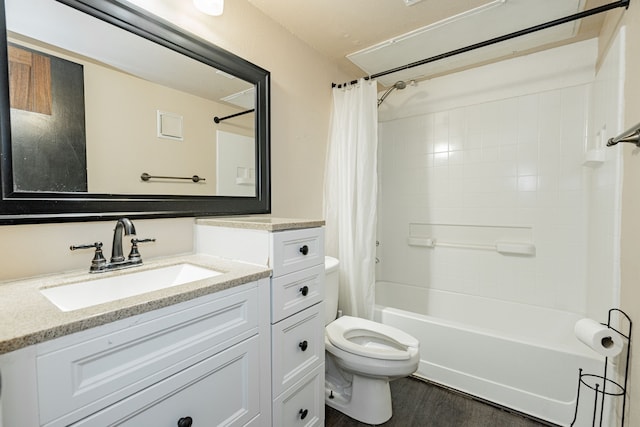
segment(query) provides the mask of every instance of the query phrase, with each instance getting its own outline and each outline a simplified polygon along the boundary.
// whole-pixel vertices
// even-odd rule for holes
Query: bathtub
[[[415,375],[489,401],[562,426],[569,425],[574,415],[577,386],[578,369],[583,368],[586,373],[602,374],[604,359],[576,339],[573,332],[574,324],[581,317],[576,314],[534,306],[386,282],[377,282],[375,320],[398,328],[416,337],[420,342],[421,362]],[[592,404],[582,392],[577,425],[591,425]]]

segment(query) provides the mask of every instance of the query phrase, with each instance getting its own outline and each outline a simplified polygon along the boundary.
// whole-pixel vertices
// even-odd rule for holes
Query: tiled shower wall
[[[473,96],[459,96],[459,101],[429,104],[431,94],[437,95],[437,80],[395,93],[397,103],[381,114],[379,130],[380,171],[378,279],[406,284],[579,312],[587,312],[588,284],[587,286],[590,189],[595,166],[584,166],[585,148],[590,142],[589,120],[594,76],[585,80],[585,70],[580,68],[575,79],[559,76],[549,85],[525,84],[513,90],[500,88],[478,98],[477,93],[482,80],[471,71],[460,73],[459,80]],[[489,249],[497,241],[535,244],[535,256],[501,254]],[[521,59],[520,70],[532,81],[536,80],[536,57]],[[408,245],[409,237],[435,240],[435,247]],[[552,62],[566,56],[566,51],[544,53]],[[493,65],[493,79],[500,81],[500,65]],[[469,248],[447,247],[446,244],[465,244]]]

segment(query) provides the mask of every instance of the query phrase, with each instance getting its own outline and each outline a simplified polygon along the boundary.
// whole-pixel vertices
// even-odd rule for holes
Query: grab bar
[[[495,251],[502,254],[522,255],[531,256],[535,256],[535,246],[533,243],[523,242],[514,242],[496,241],[494,245],[488,244],[474,244],[450,242],[441,242],[436,239],[427,237],[409,237],[407,240],[408,245],[432,248],[439,247],[444,247],[466,249],[482,250]]]
[[[247,114],[251,113],[255,111],[255,109],[250,109],[245,111],[237,113],[222,117],[215,116],[213,120],[217,124],[223,121],[228,119],[233,118]]]
[[[153,176],[145,172],[140,175],[141,180],[146,182],[152,179],[160,179],[183,180],[190,180],[194,182],[195,183],[206,180],[206,178],[200,177],[198,175],[194,175],[191,177],[185,177],[163,176]]]
[[[607,147],[613,146],[621,142],[626,143],[634,143],[638,147],[640,147],[640,123],[639,123],[627,130],[621,134],[613,138],[610,138],[607,143]]]

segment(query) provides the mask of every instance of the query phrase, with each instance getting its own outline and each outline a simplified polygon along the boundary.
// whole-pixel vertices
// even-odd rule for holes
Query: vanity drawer
[[[299,313],[289,317],[272,326],[272,346],[273,350],[272,361],[272,387],[273,395],[277,396],[305,375],[311,369],[324,362],[324,303],[320,303]]]
[[[119,327],[114,329],[113,324],[102,327],[104,334],[97,334],[93,331],[83,332],[59,339],[66,345],[57,347],[55,341],[42,347],[48,351],[37,356],[37,372],[39,388],[40,416],[42,425],[57,420],[53,425],[62,425],[92,413],[162,380],[204,359],[256,334],[258,329],[258,289],[254,287],[245,291],[238,292],[195,305],[186,303],[184,307],[159,317],[140,315],[119,322]]]
[[[312,228],[308,229],[292,230],[271,233],[271,257],[269,264],[273,271],[273,277],[280,276],[321,264],[324,265],[324,234],[322,228]]]
[[[277,277],[272,279],[271,287],[272,297],[272,308],[271,315],[273,324],[308,307],[324,300],[324,276],[325,272],[324,265],[317,265],[317,266],[297,272],[282,276]]]
[[[259,414],[259,394],[257,384],[259,380],[259,346],[257,336],[209,358],[169,378],[76,423],[71,425],[75,427],[87,427],[112,425],[137,427],[150,426],[176,426],[181,418],[191,417],[194,426],[244,426]]]
[[[311,371],[288,390],[274,400],[273,411],[273,426],[291,427],[292,426],[303,426],[307,427],[316,426],[323,426],[325,418],[324,393],[324,363]]]

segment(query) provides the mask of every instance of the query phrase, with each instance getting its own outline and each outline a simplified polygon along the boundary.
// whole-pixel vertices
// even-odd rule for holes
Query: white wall
[[[588,206],[592,169],[583,165],[588,132],[589,109],[597,52],[597,40],[592,40],[431,80],[392,94],[381,108],[380,143],[380,218],[379,279],[584,313],[587,309]],[[407,236],[422,234],[441,240],[484,245],[500,240],[533,242],[537,249],[534,257],[509,256],[490,251],[439,247],[427,248],[407,245]]]
[[[614,148],[598,147],[624,130],[623,119],[624,58],[626,33],[623,29],[618,35],[601,64],[592,87],[591,106],[591,116],[589,122],[588,148],[603,151],[598,155],[604,155],[603,161],[588,170],[588,220],[587,315],[604,322],[607,311],[613,307],[619,307],[620,301],[620,235],[622,176],[621,151],[619,147]]]
[[[359,76],[346,76],[327,60],[284,28],[276,24],[247,1],[226,1],[223,15],[219,17],[206,16],[196,11],[191,1],[161,0],[132,0],[137,4],[189,31],[241,56],[271,72],[271,139],[272,213],[277,216],[312,218],[322,218],[324,163],[328,133],[331,96],[331,83],[348,81]]]
[[[623,188],[621,204],[622,220],[620,236],[621,280],[621,307],[636,323],[640,318],[640,285],[640,265],[638,261],[640,253],[640,207],[640,157],[638,148],[632,144],[625,144],[617,149],[623,153]],[[625,80],[624,97],[624,129],[630,128],[640,121],[640,77],[638,73],[640,66],[640,8],[638,1],[633,1],[629,9],[625,11],[622,21],[627,33],[624,57]],[[633,350],[631,356],[629,391],[627,402],[628,417],[626,418],[628,425],[640,425],[640,352]],[[640,342],[640,328],[635,327],[631,341],[635,343]]]
[[[220,17],[211,17],[195,11],[192,1],[158,0],[136,0],[135,2],[164,17],[173,23],[247,59],[271,72],[271,137],[272,211],[274,215],[287,217],[322,218],[322,191],[325,153],[329,119],[332,81],[340,82],[352,79],[337,70],[336,66],[245,1],[229,1],[225,6],[225,13]],[[81,223],[5,226],[0,226],[0,286],[2,281],[74,269],[88,268],[92,255],[84,251],[69,252],[69,244],[88,243],[100,240],[105,243],[105,253],[109,253],[114,221]],[[141,220],[135,222],[138,232],[146,236],[158,238],[158,242],[139,247],[144,259],[182,253],[193,250],[193,218]]]

